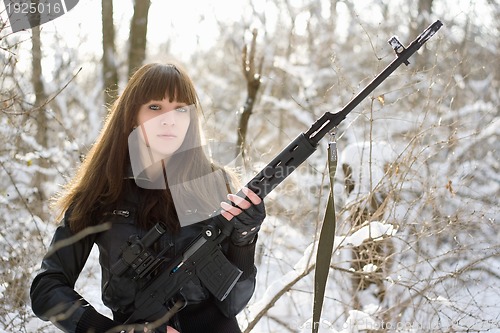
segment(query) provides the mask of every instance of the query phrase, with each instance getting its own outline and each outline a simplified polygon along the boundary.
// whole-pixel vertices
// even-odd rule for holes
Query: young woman
[[[233,289],[222,302],[214,298],[198,279],[194,279],[179,292],[186,305],[167,322],[144,331],[154,332],[240,332],[235,316],[246,306],[254,291],[256,271],[254,264],[255,241],[261,224],[265,217],[264,204],[258,196],[248,189],[244,189],[245,198],[227,192],[234,187],[232,175],[210,161],[204,153],[198,119],[201,107],[192,81],[180,66],[171,64],[148,64],[137,70],[112,108],[101,134],[71,181],[57,198],[56,205],[60,211],[62,220],[53,237],[51,249],[43,259],[40,271],[33,280],[30,293],[33,312],[43,320],[49,320],[65,332],[121,332],[123,324],[135,310],[134,302],[137,291],[141,286],[141,279],[135,280],[131,269],[117,275],[112,268],[120,259],[125,245],[132,235],[143,236],[158,222],[167,230],[154,244],[155,251],[163,251],[166,258],[174,258],[200,233],[208,216],[216,210],[234,227],[232,234],[221,245],[221,249],[230,262],[243,272]],[[113,320],[101,314],[73,289],[94,244],[98,246],[102,274],[101,289],[103,303],[112,310]],[[152,320],[140,318],[142,323]]]

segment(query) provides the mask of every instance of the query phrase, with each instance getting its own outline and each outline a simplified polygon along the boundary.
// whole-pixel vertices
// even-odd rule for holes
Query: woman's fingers
[[[242,189],[243,193],[248,197],[253,204],[257,205],[261,203],[262,201],[262,199],[254,192],[246,187],[243,187]]]
[[[251,205],[251,203],[241,197],[234,194],[228,194],[227,197],[227,199],[234,203],[237,206],[242,209],[246,209],[250,207]]]
[[[246,198],[244,198],[234,194],[228,194],[227,198],[234,203],[234,204],[243,209],[247,209],[251,207],[252,204],[256,205],[260,204],[262,200],[259,196],[249,189],[243,186],[242,191],[245,194]],[[250,201],[246,200],[249,199]]]
[[[237,195],[233,194],[228,194],[227,199],[234,203],[234,206],[226,202],[222,202],[221,205],[222,210],[221,213],[229,222],[233,217],[242,213],[242,210],[250,208],[252,204],[256,205],[261,203],[262,199],[259,196],[249,189],[243,186],[242,191],[245,195],[250,201],[247,200]]]
[[[177,330],[170,326],[167,326],[167,328],[166,333],[180,333]],[[146,327],[144,327],[144,331],[145,333],[150,332],[148,328]],[[129,333],[134,333],[135,330],[133,328]]]
[[[233,217],[238,215],[242,212],[240,208],[233,206],[226,202],[221,202],[221,208],[223,209],[221,212],[221,213],[228,221],[232,219]]]
[[[223,210],[222,209],[221,214],[225,219],[226,217],[226,220],[231,221],[231,220],[234,216],[227,212]]]

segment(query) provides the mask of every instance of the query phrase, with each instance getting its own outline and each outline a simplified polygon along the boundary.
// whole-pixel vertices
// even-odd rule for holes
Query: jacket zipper
[[[111,213],[114,215],[118,215],[121,216],[126,217],[126,218],[130,216],[130,212],[127,210],[115,210]]]

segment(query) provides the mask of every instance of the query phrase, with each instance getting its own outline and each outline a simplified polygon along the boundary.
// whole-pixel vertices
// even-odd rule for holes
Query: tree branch
[[[263,57],[261,57],[257,69],[255,61],[257,30],[255,28],[252,32],[252,40],[249,52],[246,44],[242,51],[242,70],[247,83],[247,97],[245,103],[241,109],[241,115],[237,131],[237,147],[236,156],[241,152],[243,157],[246,144],[246,135],[248,131],[248,125],[250,116],[252,112],[261,81],[261,76],[263,64]]]

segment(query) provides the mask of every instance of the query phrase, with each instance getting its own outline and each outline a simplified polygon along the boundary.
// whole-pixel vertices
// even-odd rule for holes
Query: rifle
[[[186,283],[196,276],[201,282],[218,300],[223,301],[235,285],[242,273],[239,269],[232,265],[220,249],[221,242],[231,234],[233,227],[226,219],[219,214],[220,210],[209,219],[202,222],[204,226],[202,232],[184,249],[182,253],[171,261],[166,269],[154,276],[152,274],[166,259],[150,250],[150,246],[167,231],[160,223],[156,225],[142,238],[132,235],[118,262],[113,265],[111,273],[120,275],[129,269],[134,269],[136,279],[149,278],[147,282],[137,294],[135,301],[135,310],[125,323],[132,323],[142,320],[169,320],[164,316],[168,309],[165,304],[172,302]],[[300,134],[255,176],[245,185],[263,199],[311,155],[316,149],[321,139],[340,124],[351,111],[392,73],[397,68],[402,64],[409,65],[408,59],[442,27],[441,21],[437,20],[422,32],[408,47],[404,47],[395,36],[388,41],[398,56],[342,109],[336,113],[326,112],[305,132]],[[241,190],[236,195],[246,197]]]

